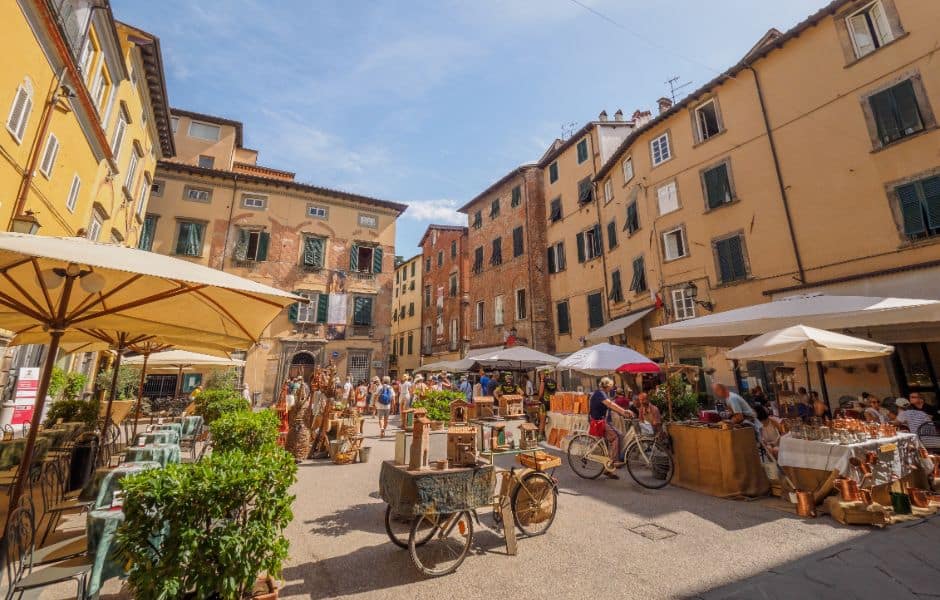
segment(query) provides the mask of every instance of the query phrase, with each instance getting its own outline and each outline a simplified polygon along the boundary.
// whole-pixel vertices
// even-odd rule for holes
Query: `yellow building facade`
[[[421,365],[422,289],[423,255],[419,254],[396,265],[393,289],[391,337],[392,341],[389,368],[390,375],[399,377],[405,373],[412,374]]]

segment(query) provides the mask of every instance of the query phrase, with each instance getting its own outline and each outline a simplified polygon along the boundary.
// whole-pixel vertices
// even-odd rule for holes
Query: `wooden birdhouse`
[[[414,421],[413,432],[414,436],[410,450],[409,470],[424,470],[429,468],[430,434],[430,420],[423,416],[419,416]]]
[[[477,454],[475,445],[477,429],[471,426],[449,426],[447,436],[447,460],[451,467],[476,466]]]
[[[490,451],[497,451],[508,450],[509,446],[506,441],[505,423],[495,423],[490,429]]]
[[[524,404],[522,395],[508,394],[502,394],[499,399],[499,416],[506,417],[520,417],[524,415]]]
[[[491,419],[495,417],[494,402],[493,397],[487,396],[482,396],[474,399],[474,403],[473,407],[476,418],[483,419]]]
[[[406,408],[401,410],[401,428],[406,431],[411,431],[413,426],[414,419],[415,413],[415,409]]]
[[[467,424],[469,421],[469,417],[470,405],[466,402],[462,400],[456,400],[450,403],[450,424]]]
[[[520,426],[521,438],[519,444],[520,449],[538,449],[538,427],[530,423],[525,423]]]

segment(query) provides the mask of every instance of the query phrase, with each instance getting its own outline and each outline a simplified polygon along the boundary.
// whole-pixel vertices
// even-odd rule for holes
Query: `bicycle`
[[[666,441],[659,436],[641,434],[637,432],[638,428],[634,419],[624,419],[618,415],[613,416],[623,421],[621,429],[625,433],[619,434],[622,453],[617,457],[611,457],[608,443],[606,437],[597,437],[584,433],[576,435],[569,444],[567,455],[568,464],[578,476],[587,479],[596,479],[606,471],[613,471],[615,458],[622,458],[624,465],[635,482],[647,489],[659,489],[668,485],[674,475],[674,462]]]

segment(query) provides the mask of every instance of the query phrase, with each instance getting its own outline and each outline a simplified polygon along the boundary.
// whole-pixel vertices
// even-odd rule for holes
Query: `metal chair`
[[[50,563],[42,569],[33,571],[36,529],[31,501],[22,503],[10,514],[5,532],[3,557],[8,583],[5,599],[21,598],[25,592],[72,580],[77,582],[76,599],[84,599],[87,580],[93,566],[92,562],[86,557],[79,557]]]
[[[55,530],[64,514],[72,514],[86,511],[93,505],[93,501],[82,501],[75,497],[68,498],[66,488],[67,468],[63,467],[62,461],[50,461],[45,464],[45,468],[42,476],[40,489],[43,503],[43,518],[49,517],[40,545],[44,545],[50,533]],[[37,528],[41,523],[41,518]]]
[[[14,436],[14,429],[12,425],[8,424],[3,426],[3,432],[2,437],[3,441],[13,440]]]
[[[919,427],[916,433],[922,445],[930,451],[936,452],[940,452],[940,431],[938,431],[937,426],[934,422],[926,422]]]
[[[200,423],[198,427],[190,434],[181,437],[180,442],[181,452],[189,451],[193,462],[196,462],[197,454],[197,446],[203,432],[204,423]]]

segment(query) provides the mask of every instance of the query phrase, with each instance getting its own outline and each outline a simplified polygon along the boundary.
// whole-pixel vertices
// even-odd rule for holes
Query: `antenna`
[[[665,82],[670,88],[670,97],[674,105],[677,100],[677,92],[693,84],[691,82],[687,82],[677,86],[677,84],[680,80],[680,76],[676,76]]]
[[[577,129],[577,124],[573,122],[565,124],[564,123],[561,127],[562,134],[561,139],[564,141],[571,137]]]

